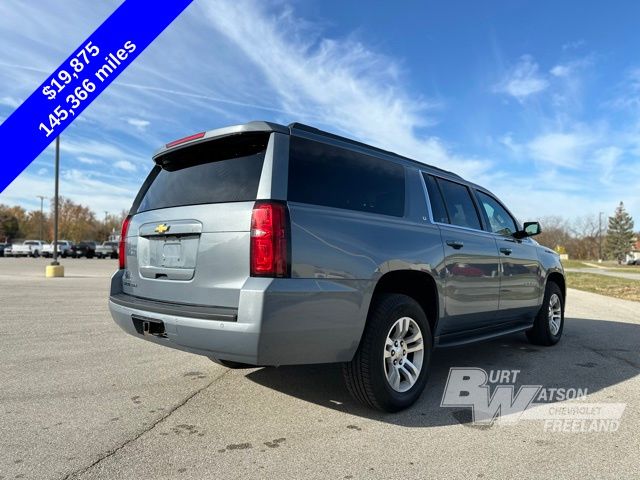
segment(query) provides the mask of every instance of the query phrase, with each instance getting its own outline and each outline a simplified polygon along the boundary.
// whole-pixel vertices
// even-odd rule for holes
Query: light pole
[[[53,260],[51,265],[58,266],[59,264],[57,260],[58,233],[59,197],[59,158],[60,140],[60,136],[56,137],[55,152],[55,181],[54,204],[54,231],[53,254]]]
[[[599,261],[602,261],[602,217],[604,214],[604,212],[599,212],[599,227],[598,232],[599,252]]]
[[[40,213],[41,214],[40,219],[40,231],[39,240],[43,241],[43,202],[46,197],[41,195],[36,196],[41,200],[41,204]]]
[[[59,208],[59,168],[60,146],[60,136],[56,137],[55,152],[55,181],[54,204],[54,228],[53,251],[53,261],[46,267],[46,271],[45,273],[46,277],[64,277],[64,267],[60,265],[57,260],[58,256],[58,252],[57,248],[58,244],[58,230]]]

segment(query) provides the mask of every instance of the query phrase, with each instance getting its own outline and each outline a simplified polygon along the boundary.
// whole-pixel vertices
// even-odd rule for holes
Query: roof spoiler
[[[287,134],[291,133],[288,128],[278,124],[262,121],[253,121],[248,123],[244,124],[221,128],[198,133],[168,143],[157,151],[153,156],[153,160],[157,163],[157,158],[168,152],[196,144],[235,135],[247,133],[272,132],[277,132]]]

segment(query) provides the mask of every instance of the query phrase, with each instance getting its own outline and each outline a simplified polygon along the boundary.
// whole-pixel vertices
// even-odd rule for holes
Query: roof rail
[[[376,152],[408,161],[412,162],[421,166],[425,166],[438,171],[443,172],[454,177],[462,179],[461,176],[453,172],[403,156],[393,152],[389,151],[358,141],[319,129],[302,123],[295,122],[288,125],[288,128],[292,131],[297,130],[341,141],[350,144],[365,148]]]

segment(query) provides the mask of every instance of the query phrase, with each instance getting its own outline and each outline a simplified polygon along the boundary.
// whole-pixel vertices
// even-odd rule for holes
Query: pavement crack
[[[61,479],[66,480],[78,478],[105,460],[111,457],[152,430],[171,416],[175,412],[186,404],[201,392],[207,389],[227,375],[232,370],[227,370],[204,386],[195,391],[181,402],[170,409],[161,417],[157,420],[153,422],[147,427],[138,432],[132,437],[126,440],[116,447],[109,450],[103,454],[91,464],[87,466],[69,473]]]
[[[628,359],[610,352],[614,351],[610,349],[606,349],[600,350],[592,347],[584,346],[583,344],[583,348],[584,348],[604,358],[612,358],[624,363],[633,368],[640,371],[640,366],[634,362]]]

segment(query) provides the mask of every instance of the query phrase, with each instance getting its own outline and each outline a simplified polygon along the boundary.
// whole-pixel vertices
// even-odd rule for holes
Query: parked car
[[[5,251],[10,251],[11,247],[11,244],[9,243],[0,243],[0,257],[7,256],[9,255],[5,255]]]
[[[105,258],[118,259],[118,242],[106,241],[96,247],[96,254],[97,258]]]
[[[12,245],[12,256],[25,256],[38,257],[41,255],[45,242],[38,240],[25,240],[22,244]]]
[[[64,258],[72,254],[73,248],[72,250],[73,244],[71,241],[65,240],[59,240],[57,244],[57,251],[58,255]],[[53,243],[49,243],[51,244],[46,244],[43,248],[42,255],[45,257],[53,257]]]
[[[286,127],[264,122],[253,123],[206,132],[167,144],[154,157],[155,164],[123,224],[119,268],[112,278],[109,305],[114,321],[129,334],[162,345],[201,354],[230,367],[263,366],[341,362],[347,386],[353,396],[367,406],[393,412],[410,406],[424,390],[433,347],[458,345],[522,331],[536,345],[554,345],[560,340],[564,328],[565,276],[558,254],[529,238],[541,232],[539,222],[520,223],[490,191],[455,174],[383,150],[299,124]]]
[[[92,258],[95,256],[96,248],[96,243],[93,241],[82,241],[72,247],[72,258],[79,258],[83,257],[88,258]]]

